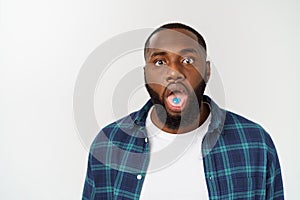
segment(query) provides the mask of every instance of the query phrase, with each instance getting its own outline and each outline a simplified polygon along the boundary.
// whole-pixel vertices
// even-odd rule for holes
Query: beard
[[[197,120],[198,120],[199,123],[200,115],[201,103],[203,98],[203,94],[206,86],[206,84],[204,80],[202,80],[196,87],[193,92],[194,93],[189,92],[187,105],[184,111],[183,111],[179,114],[175,115],[171,114],[167,111],[166,106],[164,100],[165,95],[164,94],[160,97],[158,93],[156,92],[146,83],[145,86],[151,98],[152,103],[155,105],[154,109],[156,110],[157,116],[161,123],[162,123],[168,128],[172,130],[177,130],[181,127],[186,127],[190,125]],[[166,88],[164,92],[165,93],[166,92]]]

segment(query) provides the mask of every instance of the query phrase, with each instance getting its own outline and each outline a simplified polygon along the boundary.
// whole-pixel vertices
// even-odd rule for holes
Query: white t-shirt
[[[195,200],[209,199],[205,177],[201,149],[202,140],[208,128],[211,118],[211,113],[202,125],[193,131],[182,134],[171,134],[161,130],[153,124],[150,113],[152,112],[153,106],[146,119],[146,127],[148,135],[148,140],[150,147],[150,160],[149,164],[143,185],[140,200],[156,200],[165,199],[180,200],[184,199]]]

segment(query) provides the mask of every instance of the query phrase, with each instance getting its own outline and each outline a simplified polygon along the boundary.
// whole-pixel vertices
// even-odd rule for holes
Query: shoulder
[[[270,135],[269,134],[261,125],[233,112],[227,111],[226,112],[226,116],[223,129],[224,138],[226,138],[234,141],[244,143],[242,144],[260,145],[260,147],[273,151],[275,150],[275,147]]]
[[[103,142],[104,138],[111,141],[121,141],[129,135],[125,133],[131,132],[133,127],[134,127],[134,118],[137,112],[134,112],[130,114],[119,119],[118,120],[107,125],[103,128],[100,131],[96,136],[92,144],[92,147],[98,144],[99,143]]]
[[[113,141],[117,141],[128,138],[135,137],[140,138],[144,138],[145,136],[143,131],[141,131],[145,126],[145,124],[146,118],[150,109],[153,105],[151,101],[150,100],[146,102],[146,104],[139,110],[134,112],[104,127],[95,138],[94,143],[98,141],[101,136],[104,135],[108,138]]]
[[[120,158],[125,153],[142,153],[143,151],[145,134],[144,127],[139,125],[136,121],[139,115],[139,111],[136,111],[104,127],[97,135],[92,143],[90,147],[90,153],[94,155],[101,156],[106,156],[105,159],[107,159],[107,155],[119,155]]]

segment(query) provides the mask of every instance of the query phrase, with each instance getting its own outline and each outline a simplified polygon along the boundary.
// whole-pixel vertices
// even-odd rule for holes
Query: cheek
[[[155,70],[148,68],[149,69],[145,69],[145,79],[146,83],[150,85],[150,84],[162,85],[164,84],[164,80],[163,76],[164,78],[163,72],[159,70]]]
[[[195,91],[199,86],[203,80],[201,76],[192,76],[194,77],[189,77],[187,78],[188,84],[187,83],[189,90],[189,92],[194,93],[195,93]]]
[[[203,80],[206,75],[205,73],[206,73],[204,69],[200,68],[202,69],[195,68],[192,72],[189,73],[188,79],[189,79],[191,83],[197,83],[195,84],[199,83]]]
[[[204,62],[205,63],[200,62],[196,62],[198,63],[195,63],[193,70],[193,74],[196,76],[204,77],[206,72],[206,63]]]
[[[162,78],[162,76],[157,74],[158,73],[153,72],[153,70],[146,70],[145,68],[145,81],[148,86],[160,97],[162,97],[163,93],[165,89],[165,88],[162,83],[163,83]]]

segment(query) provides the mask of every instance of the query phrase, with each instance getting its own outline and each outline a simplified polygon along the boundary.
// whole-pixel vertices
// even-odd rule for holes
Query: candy
[[[174,98],[173,99],[173,103],[175,104],[179,104],[181,100],[179,99],[181,98],[176,97]]]

